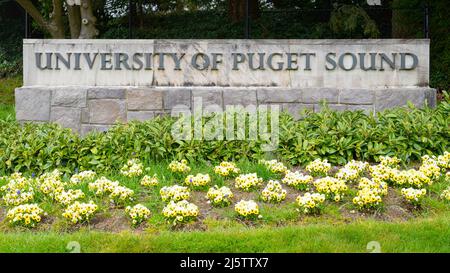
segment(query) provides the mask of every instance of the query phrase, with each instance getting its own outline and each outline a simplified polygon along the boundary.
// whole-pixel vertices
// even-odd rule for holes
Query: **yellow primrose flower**
[[[125,176],[128,177],[133,177],[140,176],[143,172],[143,164],[137,159],[131,159],[120,169],[120,173]]]
[[[77,201],[76,200],[73,204],[68,206],[64,211],[62,215],[64,218],[68,219],[71,223],[75,224],[84,222],[88,222],[93,216],[96,211],[98,210],[98,206],[91,201],[92,202],[86,203],[81,203]]]
[[[178,161],[173,161],[169,164],[168,169],[175,173],[187,173],[192,169],[187,165],[187,161],[183,159],[184,160]]]
[[[322,160],[319,158],[311,162],[307,165],[305,169],[313,176],[326,176],[331,168],[331,164],[329,164],[327,160]]]
[[[298,171],[295,172],[287,171],[284,178],[282,179],[282,183],[300,190],[308,190],[310,185],[313,180],[313,177],[309,175],[305,175],[302,173]]]
[[[262,178],[258,178],[256,173],[252,173],[248,174],[242,174],[235,178],[235,186],[238,190],[239,189],[246,191],[249,191],[258,187],[262,184]]]
[[[274,159],[275,160],[270,160],[268,161],[264,160],[260,160],[260,163],[264,165],[270,172],[275,173],[286,173],[287,169],[287,168],[283,163],[278,161]]]
[[[25,204],[14,207],[7,212],[6,219],[8,219],[10,224],[15,225],[19,225],[30,228],[35,227],[37,223],[41,222],[41,215],[44,211],[36,204]]]
[[[324,194],[316,193],[306,193],[302,196],[300,195],[296,198],[296,202],[299,207],[300,207],[300,211],[307,214],[315,214],[320,213],[323,208],[322,204],[325,202],[325,196]]]
[[[220,163],[220,165],[214,167],[214,172],[219,175],[225,177],[238,174],[240,171],[240,169],[236,167],[235,163],[231,162],[224,161]]]
[[[178,202],[171,201],[164,207],[162,213],[165,218],[174,225],[182,223],[186,223],[195,220],[199,214],[199,209],[195,204],[191,203],[186,200],[182,200]]]
[[[206,197],[211,203],[214,206],[224,207],[230,205],[233,197],[233,194],[229,188],[225,186],[219,188],[216,184],[215,186],[209,189],[207,193]]]
[[[83,171],[79,173],[72,175],[72,177],[70,179],[70,183],[73,184],[79,184],[85,181],[91,181],[95,178],[96,174],[94,171],[86,170],[88,171]]]
[[[278,203],[282,201],[286,198],[286,190],[282,189],[281,185],[278,181],[270,180],[267,185],[263,190],[261,194],[261,199],[266,202],[269,202]]]
[[[167,202],[172,201],[177,201],[186,200],[190,198],[190,192],[188,188],[184,186],[175,185],[173,186],[166,186],[160,189],[160,195],[163,201]]]
[[[348,186],[346,185],[344,180],[339,179],[327,176],[327,177],[322,178],[315,181],[313,183],[316,189],[319,193],[321,193],[325,194],[325,196],[331,200],[336,200],[334,196],[339,196],[338,200],[341,200],[341,197],[347,192],[348,188]]]
[[[195,188],[199,188],[207,186],[211,181],[209,174],[203,174],[199,173],[196,175],[190,175],[185,178],[184,184],[188,186],[191,186]]]
[[[245,201],[247,200],[240,200],[235,206],[235,211],[237,212],[238,216],[248,219],[255,219],[259,217],[259,207],[257,203],[255,201],[251,200]]]
[[[138,204],[134,206],[133,207],[129,206],[125,209],[126,212],[130,218],[133,226],[137,226],[138,225],[149,218],[151,214],[150,210],[146,207],[140,204]]]
[[[419,206],[423,198],[426,194],[427,193],[426,189],[422,189],[406,188],[402,188],[401,190],[401,194],[406,200],[407,201],[417,206],[418,204]]]
[[[142,186],[149,187],[153,187],[158,185],[159,183],[158,179],[155,173],[153,176],[153,177],[146,175],[141,179],[140,183]]]

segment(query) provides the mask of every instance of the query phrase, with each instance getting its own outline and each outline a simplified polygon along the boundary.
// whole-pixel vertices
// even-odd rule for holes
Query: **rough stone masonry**
[[[429,40],[423,39],[404,40],[390,39],[386,40],[24,40],[24,86],[16,90],[16,116],[19,121],[56,122],[82,134],[95,130],[106,130],[117,121],[144,120],[163,114],[170,114],[174,107],[184,105],[192,109],[194,97],[201,97],[204,106],[216,104],[225,109],[225,105],[244,105],[279,104],[281,108],[298,117],[300,110],[306,108],[319,112],[324,102],[334,110],[361,110],[373,112],[396,106],[405,105],[409,101],[419,107],[425,105],[434,106],[436,102],[436,91],[429,87]]]

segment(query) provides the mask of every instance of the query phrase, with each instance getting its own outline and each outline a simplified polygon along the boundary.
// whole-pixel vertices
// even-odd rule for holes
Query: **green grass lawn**
[[[17,77],[4,78],[0,78],[0,119],[5,119],[8,117],[15,118],[14,103],[14,89],[22,85],[22,76],[15,76]]]
[[[197,231],[185,232],[177,231],[145,232],[137,234],[129,232],[111,233],[92,231],[86,229],[72,233],[44,232],[1,233],[0,238],[0,252],[70,252],[66,247],[71,241],[79,242],[81,252],[370,252],[372,248],[367,249],[367,244],[372,241],[380,243],[380,252],[450,252],[450,214],[446,213],[428,218],[399,223],[378,222],[369,220],[347,224],[332,225],[328,224],[313,224],[305,226],[296,226],[252,228],[217,226],[207,231]]]
[[[20,76],[14,76],[16,77],[0,78],[0,105],[4,104],[9,105],[15,104],[14,103],[14,89],[21,86],[22,84],[22,77]]]

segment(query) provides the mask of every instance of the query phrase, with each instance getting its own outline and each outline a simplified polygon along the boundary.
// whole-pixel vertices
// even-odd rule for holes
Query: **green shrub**
[[[170,117],[163,117],[143,122],[131,122],[127,124],[118,124],[105,133],[92,133],[83,138],[55,124],[26,124],[22,126],[12,119],[0,120],[0,173],[10,173],[16,171],[36,174],[56,168],[71,174],[75,169],[84,170],[90,169],[100,171],[120,168],[129,158],[138,158],[146,164],[155,162],[186,158],[190,161],[210,161],[250,159],[256,160],[269,156],[261,150],[262,141],[240,141],[236,140],[220,141],[202,141],[198,140],[184,141],[175,140],[171,134],[171,128],[175,120]],[[326,158],[333,164],[343,164],[352,159],[375,161],[382,155],[395,155],[405,162],[416,161],[424,154],[440,154],[449,149],[450,135],[450,99],[447,95],[445,100],[436,108],[419,109],[414,107],[389,109],[379,113],[375,116],[365,114],[361,111],[352,111],[336,112],[325,108],[321,113],[309,113],[303,120],[295,120],[284,112],[280,117],[280,131],[278,148],[270,156],[275,156],[292,165],[302,165],[319,157]]]

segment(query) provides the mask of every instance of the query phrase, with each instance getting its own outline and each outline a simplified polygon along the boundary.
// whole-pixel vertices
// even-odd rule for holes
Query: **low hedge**
[[[419,109],[412,106],[386,110],[375,115],[368,115],[361,111],[348,111],[338,112],[326,109],[319,113],[308,113],[302,120],[296,120],[286,113],[281,114],[279,123],[280,129],[278,148],[270,154],[261,150],[262,141],[246,141],[230,140],[216,141],[178,141],[171,136],[171,128],[175,120],[170,117],[163,117],[143,122],[131,122],[127,124],[117,124],[105,133],[92,133],[83,138],[71,131],[54,124],[35,124],[29,123],[22,125],[13,120],[0,120],[0,173],[7,174],[16,171],[27,173],[39,173],[56,168],[69,173],[79,170],[90,169],[100,171],[118,168],[130,158],[138,158],[147,164],[157,161],[187,158],[190,162],[201,161],[239,160],[244,159],[255,160],[267,157],[275,157],[291,165],[302,165],[319,157],[326,158],[333,164],[342,164],[351,159],[377,161],[380,155],[395,155],[407,163],[418,160],[424,154],[440,154],[449,149],[450,135],[450,100],[448,95],[436,108]]]

